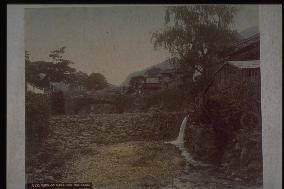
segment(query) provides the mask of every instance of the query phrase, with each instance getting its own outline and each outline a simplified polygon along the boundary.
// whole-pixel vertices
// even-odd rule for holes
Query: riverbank
[[[228,179],[239,180],[253,186],[253,185],[262,186],[262,156],[261,127],[250,128],[246,127],[233,130],[227,129],[230,131],[222,134],[226,136],[219,135],[211,124],[202,123],[197,117],[194,119],[190,119],[186,132],[186,141],[185,145],[193,158],[194,159],[213,165],[217,167],[219,172],[222,172]],[[236,120],[235,122],[236,126],[238,123]]]

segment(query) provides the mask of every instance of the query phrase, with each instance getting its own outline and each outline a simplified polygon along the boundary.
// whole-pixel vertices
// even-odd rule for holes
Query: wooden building
[[[223,56],[224,62],[218,65],[213,68],[212,75],[210,76],[211,80],[205,90],[205,93],[211,93],[213,89],[213,91],[219,91],[227,88],[231,86],[233,82],[237,82],[245,84],[249,87],[255,89],[255,94],[260,97],[260,47],[259,49],[260,42],[259,33],[253,35],[234,44],[224,52],[222,56]]]
[[[217,90],[225,88],[235,82],[243,83],[251,87],[260,87],[260,61],[258,60],[249,60],[247,61],[227,61],[217,71],[214,76],[214,80],[212,84],[216,91],[217,88]]]
[[[142,93],[148,93],[154,91],[160,90],[161,89],[161,85],[160,78],[156,77],[148,77],[142,85]]]
[[[260,58],[260,37],[259,33],[257,33],[245,39],[243,39],[233,44],[232,45],[231,47],[225,50],[222,56],[223,56],[225,60],[245,61],[246,60],[259,60]]]

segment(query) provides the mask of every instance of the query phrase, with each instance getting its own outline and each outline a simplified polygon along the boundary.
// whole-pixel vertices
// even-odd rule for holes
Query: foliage
[[[169,112],[182,111],[187,108],[191,97],[184,89],[180,88],[173,88],[175,89],[171,89],[160,91],[161,92],[145,95],[143,98],[143,107],[144,111],[150,110],[153,107],[159,107],[161,110]]]
[[[68,76],[66,73],[74,73],[75,69],[70,67],[68,62],[64,60],[62,62],[55,64],[51,62],[40,61],[32,62],[26,62],[26,81],[36,85],[36,86],[41,87],[48,87],[49,85],[49,81],[53,82],[68,81],[66,82],[72,81],[69,74]],[[40,74],[44,74],[44,78],[40,78]]]
[[[260,85],[259,81],[257,82],[245,81],[241,81],[239,77],[234,75],[231,75],[222,86],[222,88],[214,88],[214,86],[211,86],[205,95],[205,102],[211,99],[215,99],[216,101],[220,101],[225,104],[226,104],[232,108],[243,111],[257,111],[257,109],[260,109]]]
[[[134,111],[133,110],[134,107],[135,111],[143,112],[147,112],[154,108],[158,108],[158,109],[163,111],[170,112],[183,111],[183,110],[188,108],[189,103],[192,99],[192,95],[187,91],[190,89],[178,88],[172,88],[174,89],[170,89],[158,91],[154,93],[152,93],[141,95],[134,95],[125,96],[121,103],[123,107],[128,107],[130,111]]]
[[[70,75],[70,79],[69,82],[71,85],[75,85],[75,86],[77,85],[86,87],[87,79],[88,79],[88,75],[86,73],[79,71],[77,72],[76,72],[72,75]]]
[[[64,54],[66,47],[64,46],[60,48],[52,51],[50,52],[49,57],[51,57],[54,63],[58,63],[63,61],[62,56],[62,54]]]
[[[141,84],[146,81],[144,80],[147,79],[143,76],[134,76],[136,77],[132,77],[129,82],[129,86],[127,90],[127,93],[130,94],[131,94],[137,91],[138,89],[139,91],[139,87],[141,87]]]
[[[26,105],[26,109],[25,113],[26,117],[26,124],[25,122],[26,134],[27,152],[30,152],[37,149],[44,141],[48,135],[49,134],[48,121],[50,114],[49,100],[48,96],[43,95],[39,94],[35,94],[28,92],[26,95],[26,102],[25,100]]]
[[[57,82],[64,81],[71,82],[73,77],[69,77],[76,72],[76,69],[69,66],[74,63],[73,62],[69,60],[63,59],[61,53],[62,55],[65,51],[65,47],[63,47],[58,50],[51,51],[50,56],[53,60],[53,62],[39,61],[31,62],[29,59],[29,54],[27,50],[25,54],[26,72],[26,81],[31,83],[39,87],[48,87],[50,81],[53,82]],[[44,78],[42,78],[38,75],[43,74],[44,74]]]
[[[116,107],[117,113],[131,112],[135,106],[134,107],[135,98],[134,96],[124,95],[117,95],[114,99],[114,104]]]
[[[96,90],[105,88],[107,86],[107,82],[105,78],[102,74],[98,73],[93,73],[89,76],[85,73],[77,70],[71,66],[73,62],[62,57],[65,52],[66,46],[58,49],[51,51],[49,55],[52,59],[52,62],[40,61],[31,62],[29,58],[30,56],[29,52],[25,50],[26,77],[26,81],[31,83],[38,87],[45,88],[49,87],[49,82],[58,82],[63,81],[73,86],[81,86]],[[42,75],[43,77],[39,76]]]
[[[65,114],[65,97],[62,91],[58,91],[60,92],[53,92],[51,96],[51,101],[50,103],[52,108],[52,112],[50,112],[54,115],[60,115]]]
[[[233,19],[238,10],[234,7],[225,5],[192,5],[188,6],[181,6],[169,7],[166,12],[165,19],[165,28],[161,31],[153,32],[152,38],[155,48],[161,47],[168,50],[174,58],[174,60],[186,66],[190,66],[195,70],[199,72],[204,76],[205,76],[210,66],[218,63],[220,59],[219,55],[227,46],[236,40],[236,32],[232,30]]]
[[[257,132],[261,133],[261,123],[260,100],[260,94],[259,87],[257,84],[244,81],[240,81],[239,79],[232,76],[229,82],[221,88],[213,88],[204,96],[201,104],[197,110],[197,112],[200,112],[199,119],[201,124],[203,124],[213,129],[214,133],[216,149],[219,149],[216,158],[215,156],[216,163],[221,163],[224,157],[223,156],[225,152],[228,147],[228,144],[233,142],[232,139],[237,135],[243,131],[251,135],[253,132]]]
[[[91,90],[99,90],[104,88],[108,86],[108,84],[105,77],[102,74],[98,73],[91,73],[88,77],[86,83],[87,88]]]
[[[26,51],[25,49],[25,62],[30,62],[30,55],[29,51]]]
[[[162,111],[171,112],[175,112],[182,111],[187,108],[188,104],[190,100],[190,95],[188,95],[181,89],[171,89],[149,94],[146,94],[142,96],[138,95],[119,95],[114,98],[114,104],[116,107],[118,113],[129,112],[146,112],[150,111],[154,109],[158,109]]]

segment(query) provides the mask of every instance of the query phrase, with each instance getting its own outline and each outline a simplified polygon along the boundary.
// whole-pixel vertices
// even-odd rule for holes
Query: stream
[[[225,175],[220,172],[216,171],[216,167],[211,165],[196,161],[192,157],[190,153],[189,153],[184,145],[184,140],[185,132],[187,124],[189,118],[188,114],[183,120],[180,128],[178,137],[173,141],[165,142],[166,144],[170,144],[174,145],[178,148],[185,160],[186,164],[183,171],[182,169],[182,174],[177,177],[172,179],[172,183],[162,189],[174,189],[172,188],[179,189],[261,189],[263,186],[250,186],[245,183],[242,183],[241,180],[235,179],[228,179]]]

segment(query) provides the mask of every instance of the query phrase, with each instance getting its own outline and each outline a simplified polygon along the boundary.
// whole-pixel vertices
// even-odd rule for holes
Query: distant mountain
[[[259,33],[259,27],[257,26],[254,26],[250,27],[240,32],[241,37],[244,39],[249,37],[255,34]]]
[[[171,59],[169,59],[160,63],[147,68],[139,71],[134,72],[128,75],[126,79],[122,82],[120,86],[121,86],[125,87],[129,85],[129,81],[130,81],[132,77],[141,76],[145,75],[146,72],[153,70],[157,68],[162,70],[173,69],[175,64],[171,63]]]

